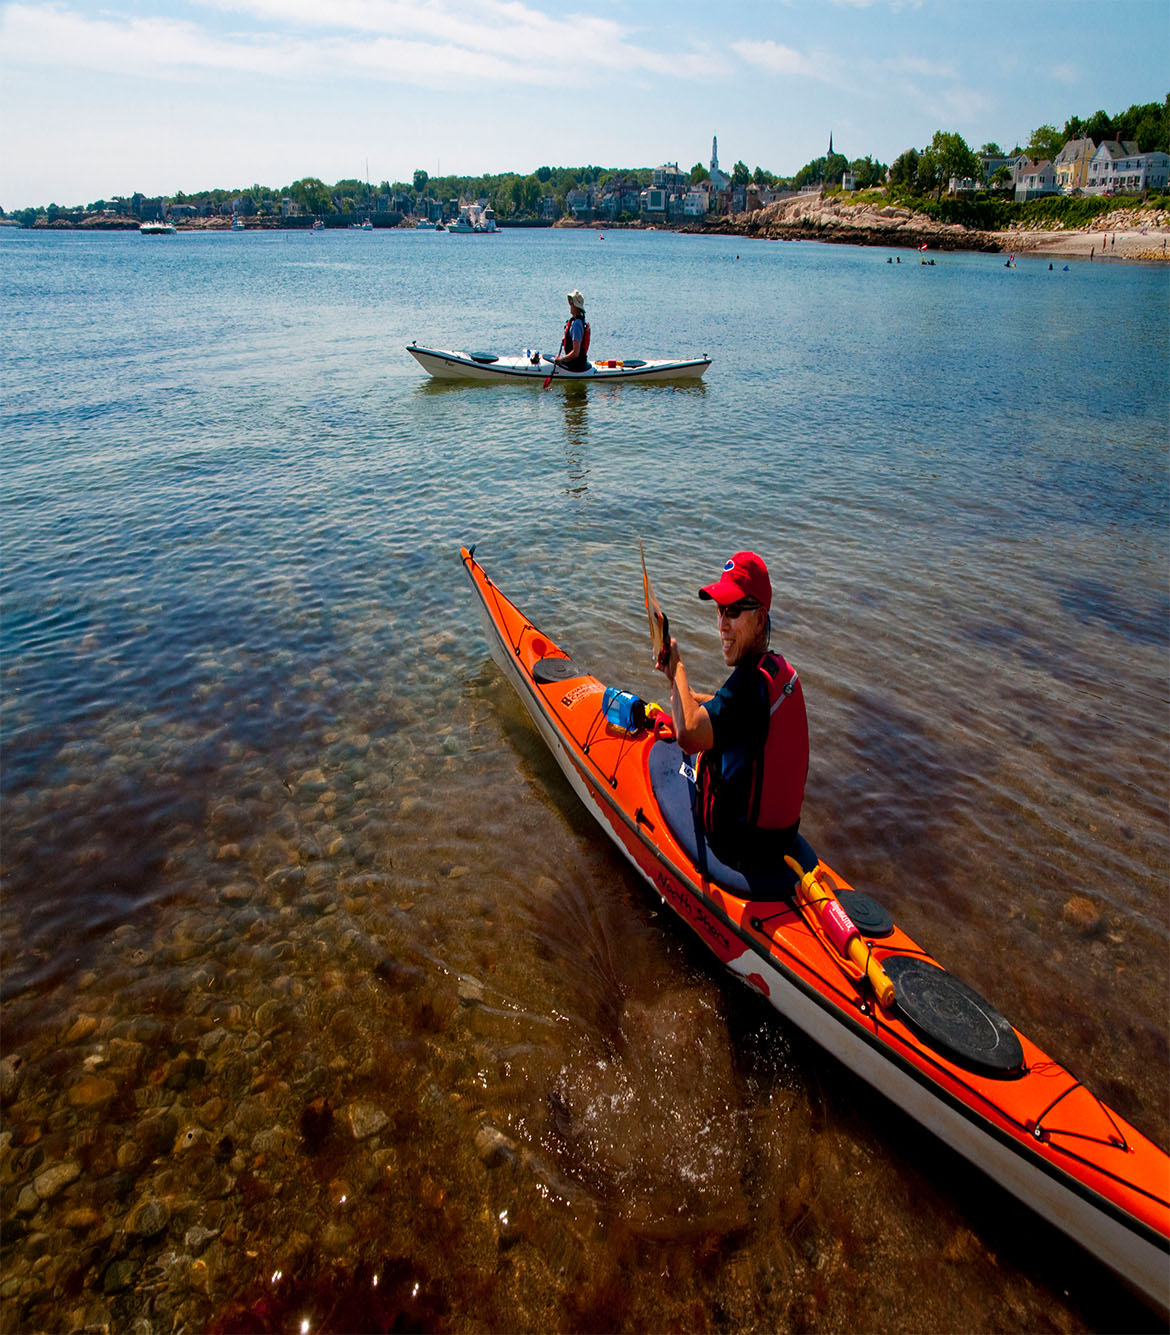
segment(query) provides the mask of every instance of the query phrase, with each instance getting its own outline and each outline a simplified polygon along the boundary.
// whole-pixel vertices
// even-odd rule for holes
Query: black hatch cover
[[[577,668],[569,657],[547,657],[539,660],[533,665],[533,678],[539,684],[544,684],[575,679],[587,674],[581,669]]]
[[[1021,1045],[1009,1022],[973,989],[940,967],[913,956],[891,955],[880,962],[894,984],[896,1003],[912,1029],[960,1064],[980,1073],[1000,1077],[1020,1075],[1024,1061]]]

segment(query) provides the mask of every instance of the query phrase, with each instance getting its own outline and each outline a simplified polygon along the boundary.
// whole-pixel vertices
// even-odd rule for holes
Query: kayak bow
[[[574,790],[636,870],[725,966],[766,997],[779,1012],[886,1097],[1091,1253],[1163,1314],[1170,1311],[1170,1157],[1091,1093],[1079,1080],[1020,1033],[981,996],[941,967],[868,896],[857,892],[800,838],[793,867],[751,881],[715,859],[695,823],[687,757],[651,723],[628,730],[612,727],[603,708],[604,683],[581,669],[502,594],[468,549],[461,550],[493,657],[516,691]]]

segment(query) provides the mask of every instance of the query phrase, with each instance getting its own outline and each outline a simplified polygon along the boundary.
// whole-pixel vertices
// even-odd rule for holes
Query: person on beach
[[[571,371],[581,371],[587,368],[590,337],[590,326],[586,323],[584,299],[580,290],[575,289],[567,295],[570,311],[569,318],[566,322],[560,351],[553,361],[555,365]]]
[[[799,675],[783,657],[770,649],[772,586],[765,562],[754,552],[740,550],[727,561],[718,580],[699,590],[699,597],[715,603],[722,655],[732,674],[714,696],[693,691],[675,638],[664,649],[658,665],[671,684],[671,712],[677,741],[686,754],[699,753],[696,781],[698,812],[708,844],[721,860],[746,872],[782,870],[784,854],[793,850],[798,829],[809,762],[808,722]]]

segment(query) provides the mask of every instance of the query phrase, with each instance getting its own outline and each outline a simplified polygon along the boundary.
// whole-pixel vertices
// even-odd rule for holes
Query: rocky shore
[[[1165,244],[1170,236],[1170,214],[1165,210],[1126,208],[1111,211],[1084,228],[1046,228],[1016,227],[1003,231],[981,231],[959,224],[938,222],[905,206],[868,200],[857,202],[816,193],[779,200],[759,210],[697,224],[687,230],[705,233],[777,240],[816,240],[833,243],[918,249],[1035,253],[1053,258],[1068,257],[1159,261],[1169,258]]]

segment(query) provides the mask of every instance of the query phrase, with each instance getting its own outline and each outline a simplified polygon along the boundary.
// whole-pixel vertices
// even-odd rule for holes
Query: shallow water
[[[1163,270],[940,256],[931,268],[875,250],[593,231],[458,237],[429,233],[119,236],[0,234],[0,275],[8,297],[0,412],[3,435],[3,1233],[4,1329],[765,1329],[1134,1329],[1154,1320],[1087,1259],[876,1098],[714,965],[644,889],[580,807],[487,653],[457,556],[464,542],[533,619],[598,675],[661,699],[646,653],[636,536],[698,680],[720,680],[716,635],[693,595],[737,546],[764,552],[778,589],[775,641],[802,672],[814,740],[803,829],[825,858],[1142,1130],[1170,1145],[1167,1025],[1168,274]],[[585,291],[598,356],[710,353],[715,364],[698,386],[450,387],[427,380],[403,346],[555,347],[566,290]],[[1064,921],[1079,896],[1101,915],[1088,934]]]

